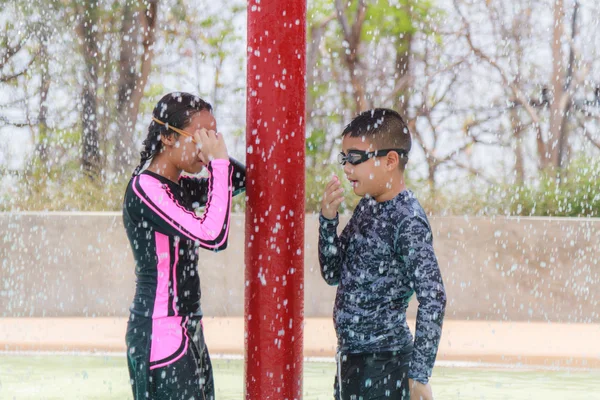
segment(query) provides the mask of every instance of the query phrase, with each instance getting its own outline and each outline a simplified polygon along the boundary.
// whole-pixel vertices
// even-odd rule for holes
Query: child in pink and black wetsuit
[[[195,96],[185,93],[172,93],[163,97],[154,110],[141,161],[126,189],[123,207],[123,219],[136,264],[136,287],[126,334],[128,363],[134,399],[190,399],[205,400],[214,399],[214,387],[210,357],[203,338],[200,281],[197,265],[200,251],[204,249],[215,251],[223,250],[227,244],[232,196],[244,190],[245,167],[229,157],[223,138],[217,131],[211,105]],[[181,171],[198,174],[203,168],[208,168],[209,178],[181,177]],[[205,205],[204,215],[198,216],[194,210]],[[142,171],[148,160],[150,165]]]

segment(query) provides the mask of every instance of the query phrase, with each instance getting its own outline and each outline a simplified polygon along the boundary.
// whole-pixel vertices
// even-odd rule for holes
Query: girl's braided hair
[[[154,121],[149,124],[147,137],[143,142],[143,149],[140,153],[141,159],[139,164],[135,169],[132,176],[138,175],[143,170],[146,163],[162,150],[161,136],[169,137],[174,134],[177,138],[179,134],[169,129],[169,125],[180,129],[185,129],[189,124],[192,117],[197,113],[203,111],[213,112],[211,104],[192,94],[181,92],[174,92],[166,95],[158,102],[151,115],[166,124],[162,125]]]

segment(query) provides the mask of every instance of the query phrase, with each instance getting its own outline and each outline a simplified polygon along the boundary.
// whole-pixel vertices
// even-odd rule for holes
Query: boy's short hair
[[[408,127],[400,115],[400,114],[393,110],[384,108],[375,108],[375,109],[364,111],[352,120],[345,128],[341,136],[360,137],[367,137],[377,149],[401,149],[407,152],[405,156],[400,155],[400,168],[404,171],[408,158],[408,152],[410,151],[412,144],[411,136]]]

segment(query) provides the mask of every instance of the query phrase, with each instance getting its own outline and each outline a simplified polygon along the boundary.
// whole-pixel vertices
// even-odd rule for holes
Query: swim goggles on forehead
[[[338,162],[342,165],[349,163],[352,165],[357,165],[362,163],[366,161],[371,158],[377,157],[384,156],[393,151],[398,153],[399,157],[407,157],[408,153],[402,149],[383,149],[369,152],[362,150],[349,150],[347,155],[341,151],[338,155]]]

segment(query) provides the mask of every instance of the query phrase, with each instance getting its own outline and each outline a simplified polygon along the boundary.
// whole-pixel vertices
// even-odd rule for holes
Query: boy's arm
[[[417,216],[406,217],[399,229],[396,245],[409,271],[411,278],[410,286],[414,289],[419,304],[418,308],[413,355],[408,377],[421,383],[426,384],[432,372],[436,357],[441,335],[446,303],[446,296],[441,275],[432,242],[432,234],[428,224],[425,220]]]
[[[321,213],[319,219],[319,238],[318,245],[320,266],[322,275],[327,284],[336,286],[339,282],[341,274],[341,265],[343,257],[343,248],[340,239],[337,234],[337,227],[339,223],[339,217],[337,214],[333,220],[325,218]]]

